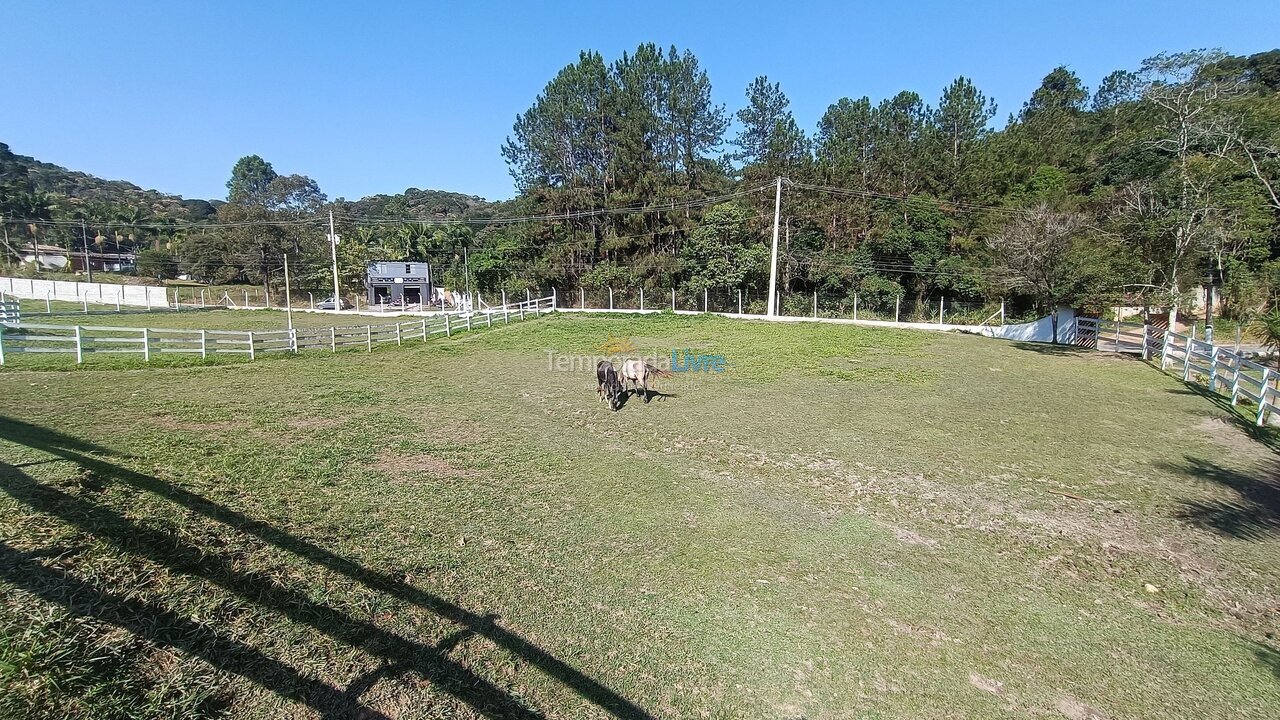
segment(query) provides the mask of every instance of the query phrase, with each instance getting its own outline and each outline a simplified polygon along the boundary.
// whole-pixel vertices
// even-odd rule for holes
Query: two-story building
[[[431,304],[434,300],[432,290],[429,264],[424,262],[402,261],[375,261],[368,266],[366,282],[368,303],[372,306],[381,304],[398,305]]]

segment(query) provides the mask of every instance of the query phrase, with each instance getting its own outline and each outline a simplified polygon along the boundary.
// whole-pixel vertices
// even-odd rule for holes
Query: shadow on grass
[[[1234,470],[1200,458],[1185,455],[1183,462],[1157,462],[1157,467],[1196,479],[1210,482],[1232,490],[1236,496],[1230,500],[1196,501],[1184,501],[1181,518],[1196,526],[1213,530],[1221,534],[1242,539],[1257,540],[1280,536],[1280,463],[1272,461],[1253,471]]]
[[[1208,387],[1189,382],[1183,382],[1183,387],[1165,391],[1171,394],[1197,396],[1211,403],[1224,414],[1224,418],[1254,440],[1266,446],[1274,452],[1280,453],[1280,431],[1273,427],[1258,426],[1252,414],[1246,416],[1239,407],[1232,405],[1229,397],[1210,391]]]
[[[651,388],[647,389],[635,389],[627,393],[624,398],[634,395],[638,395],[645,404],[655,399],[661,401],[668,399],[680,397],[676,394],[672,393],[667,393]]]
[[[1280,652],[1264,645],[1256,644],[1254,651],[1255,658],[1259,664],[1270,669],[1279,681],[1280,679]]]
[[[1091,347],[1085,347],[1068,344],[1057,344],[1021,341],[1015,341],[1010,344],[1018,349],[1043,355],[1056,356],[1081,356],[1098,354],[1097,350]]]
[[[135,521],[110,508],[39,482],[16,466],[0,463],[0,490],[31,509],[55,517],[124,552],[162,565],[174,572],[207,581],[275,615],[306,626],[384,662],[341,689],[304,676],[300,671],[166,608],[100,589],[87,581],[40,563],[38,554],[22,553],[0,542],[0,578],[74,614],[94,617],[155,643],[196,655],[222,671],[239,675],[287,699],[307,704],[326,718],[386,717],[360,703],[360,696],[383,678],[411,673],[430,679],[437,687],[489,718],[541,718],[545,716],[448,656],[466,637],[482,636],[570,688],[611,717],[648,720],[651,714],[515,633],[499,626],[494,615],[479,615],[415,587],[397,577],[377,571],[175,485],[103,460],[104,449],[40,426],[0,417],[0,437],[76,463],[103,484],[116,483],[157,495],[216,522],[347,577],[375,591],[421,607],[459,626],[459,630],[436,645],[424,644],[349,615],[259,572],[242,568],[230,558]]]

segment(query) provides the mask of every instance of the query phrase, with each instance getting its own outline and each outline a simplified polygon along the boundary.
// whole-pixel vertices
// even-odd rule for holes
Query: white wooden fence
[[[1229,398],[1233,405],[1238,405],[1243,398],[1256,406],[1255,423],[1261,427],[1280,404],[1280,391],[1276,389],[1277,372],[1252,360],[1244,354],[1186,335],[1169,331],[1155,326],[1078,317],[1076,321],[1078,344],[1101,350],[1141,355],[1144,360],[1158,361],[1161,369],[1179,376],[1184,382],[1202,384],[1211,391]]]
[[[22,323],[7,325],[0,333],[0,366],[10,356],[20,353],[53,353],[74,355],[77,363],[83,363],[86,355],[101,353],[141,355],[148,363],[155,354],[182,353],[206,357],[222,354],[241,354],[253,359],[264,354],[318,349],[334,352],[341,348],[362,347],[370,351],[377,345],[427,339],[434,335],[447,335],[539,316],[554,309],[554,298],[547,297],[487,310],[482,313],[447,313],[389,323],[261,331],[206,330]]]
[[[20,303],[15,299],[11,299],[0,292],[0,325],[9,325],[18,323],[21,319],[21,314]]]

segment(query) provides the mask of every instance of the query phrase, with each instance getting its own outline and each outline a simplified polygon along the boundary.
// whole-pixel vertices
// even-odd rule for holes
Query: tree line
[[[312,179],[279,173],[257,155],[244,158],[233,168],[226,201],[196,206],[135,202],[107,219],[93,216],[94,202],[41,188],[0,152],[0,213],[8,218],[49,219],[51,225],[4,223],[10,245],[40,236],[72,243],[79,228],[55,222],[76,217],[115,232],[111,240],[140,248],[138,273],[163,276],[182,272],[212,282],[279,283],[280,258],[288,252],[301,284],[325,288],[329,253],[323,221],[334,212],[343,285],[358,292],[365,264],[374,259],[431,261],[445,284],[522,293],[527,287],[623,287],[762,290],[767,282],[776,177],[784,178],[779,288],[796,303],[818,292],[829,303],[923,307],[939,296],[977,302],[1006,298],[1014,310],[1041,312],[1060,304],[1098,308],[1116,304],[1185,309],[1209,276],[1220,282],[1225,314],[1244,319],[1274,304],[1280,285],[1280,50],[1244,57],[1208,50],[1163,54],[1109,75],[1091,92],[1068,67],[1053,68],[1028,99],[997,128],[998,105],[968,78],[958,77],[930,99],[908,90],[878,102],[866,97],[838,97],[809,133],[796,122],[782,86],[762,76],[750,83],[736,112],[713,102],[711,80],[692,52],[646,44],[610,62],[597,52],[585,52],[555,75],[516,121],[501,150],[518,192],[513,200],[495,204],[462,195],[412,189],[400,195],[329,201]]]

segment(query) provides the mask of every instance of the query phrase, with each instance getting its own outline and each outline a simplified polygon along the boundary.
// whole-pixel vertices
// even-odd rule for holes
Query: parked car
[[[322,310],[339,310],[348,309],[352,306],[340,297],[335,304],[334,297],[329,297],[316,304],[316,308]]]

